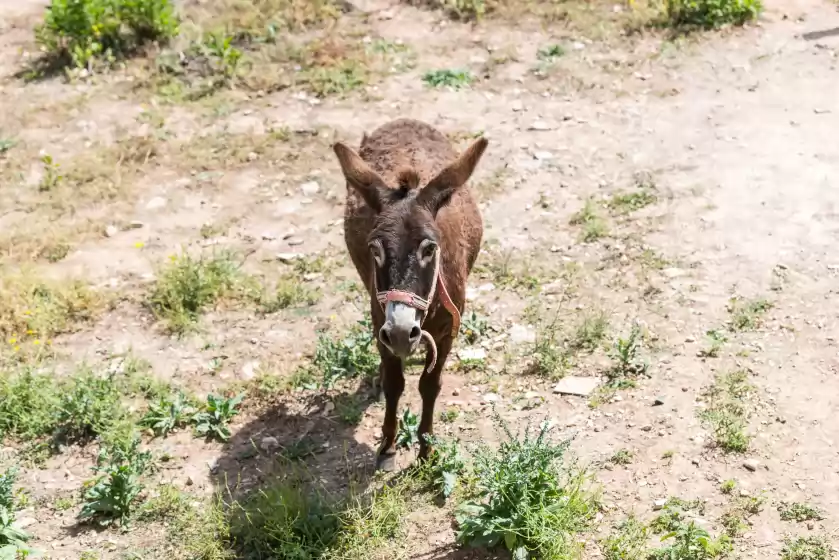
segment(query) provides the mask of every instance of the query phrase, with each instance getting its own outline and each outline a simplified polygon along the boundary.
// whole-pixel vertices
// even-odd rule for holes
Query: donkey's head
[[[421,301],[433,299],[440,258],[441,232],[436,222],[437,213],[448,204],[454,194],[467,183],[488,144],[487,139],[481,138],[472,144],[463,154],[420,189],[420,177],[413,169],[398,172],[399,184],[390,186],[354,151],[342,143],[335,144],[334,148],[349,186],[357,191],[376,215],[374,227],[368,240],[376,291],[393,295],[385,299],[385,322],[378,335],[382,344],[398,357],[406,357],[416,350],[420,342],[425,314]]]

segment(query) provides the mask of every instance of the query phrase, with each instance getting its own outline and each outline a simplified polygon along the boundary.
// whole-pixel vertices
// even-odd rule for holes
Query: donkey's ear
[[[435,217],[440,208],[446,205],[457,190],[465,185],[473,173],[488,144],[488,140],[480,137],[461,154],[459,158],[443,170],[422,189],[417,198],[418,202],[427,207]]]
[[[333,149],[338,159],[347,182],[353,188],[362,196],[367,204],[377,213],[381,211],[389,190],[385,182],[356,152],[344,144],[339,142],[333,145]]]

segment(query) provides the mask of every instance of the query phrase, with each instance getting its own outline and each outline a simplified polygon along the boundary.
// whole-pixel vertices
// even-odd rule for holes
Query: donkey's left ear
[[[453,194],[467,183],[488,145],[488,139],[480,138],[467,148],[460,157],[443,170],[422,189],[417,198],[418,202],[426,206],[435,217],[439,209],[449,202]]]

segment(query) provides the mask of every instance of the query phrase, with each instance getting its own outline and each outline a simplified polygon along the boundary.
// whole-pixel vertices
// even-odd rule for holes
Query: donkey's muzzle
[[[379,332],[379,339],[386,348],[397,357],[404,358],[412,354],[417,348],[422,336],[421,320],[416,309],[401,302],[388,302],[385,310],[386,320]]]

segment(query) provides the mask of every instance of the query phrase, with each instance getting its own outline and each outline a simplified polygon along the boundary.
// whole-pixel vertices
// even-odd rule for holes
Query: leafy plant
[[[654,188],[643,183],[638,190],[630,192],[619,192],[613,195],[605,205],[614,213],[619,214],[628,214],[642,209],[657,202],[658,198],[655,193]]]
[[[634,384],[634,380],[647,372],[648,366],[638,355],[641,348],[641,328],[634,323],[627,338],[618,337],[614,343],[610,353],[613,363],[612,367],[607,371],[607,376],[611,385],[621,387]]]
[[[732,479],[729,479],[722,482],[720,486],[720,490],[722,493],[727,495],[732,494],[736,486],[736,481]]]
[[[781,560],[830,560],[834,558],[834,554],[830,543],[826,538],[819,536],[806,536],[808,537],[789,538],[785,539],[781,554]]]
[[[9,138],[0,138],[0,155],[4,154],[13,148],[16,144],[16,140]]]
[[[665,0],[664,5],[666,17],[671,25],[706,28],[717,28],[728,24],[741,25],[758,17],[763,8],[761,0]]]
[[[226,441],[230,438],[231,434],[228,424],[231,419],[236,416],[239,412],[236,408],[244,398],[244,393],[232,398],[219,397],[211,394],[207,396],[207,402],[203,410],[194,415],[193,420],[195,427],[195,431],[197,435],[206,437],[211,439],[215,438],[221,441]]]
[[[13,487],[18,475],[18,471],[16,467],[12,467],[0,474],[0,508],[4,508],[10,511],[14,510],[14,496]]]
[[[745,300],[735,297],[730,299],[728,306],[728,310],[730,314],[729,329],[733,332],[749,331],[757,329],[761,326],[763,316],[774,307],[772,303],[765,299]]]
[[[634,453],[628,449],[621,449],[617,451],[610,457],[609,462],[615,465],[630,465],[634,457]]]
[[[595,202],[589,198],[580,211],[573,215],[570,221],[570,225],[577,225],[582,227],[580,238],[584,243],[589,243],[608,235],[608,228],[606,223],[597,210]]]
[[[423,75],[423,80],[426,85],[430,87],[439,88],[445,87],[458,90],[468,86],[475,80],[474,76],[467,70],[440,69],[427,72]]]
[[[149,428],[157,436],[165,436],[175,429],[182,427],[188,423],[190,417],[194,414],[194,410],[191,404],[184,394],[179,392],[174,397],[170,396],[162,397],[155,402],[151,402],[147,411],[140,421],[140,425]]]
[[[565,49],[561,45],[557,44],[553,44],[540,48],[537,52],[537,57],[541,60],[551,62],[560,57],[565,55]]]
[[[712,329],[707,331],[706,336],[709,342],[708,347],[699,351],[699,357],[711,357],[715,358],[719,356],[719,353],[724,345],[727,341],[727,338],[723,332],[717,329]]]
[[[43,174],[39,186],[39,191],[44,192],[48,192],[54,190],[59,184],[63,178],[60,172],[60,165],[48,154],[41,155],[41,160],[43,168]]]
[[[83,494],[83,502],[80,519],[95,522],[104,526],[118,523],[124,526],[129,522],[137,500],[144,487],[140,480],[151,465],[152,457],[150,451],[139,451],[140,441],[139,437],[134,437],[126,445],[113,445],[100,449],[96,466],[92,469],[97,476],[87,487]]]
[[[311,306],[315,304],[320,300],[321,294],[320,290],[308,288],[298,276],[285,276],[280,279],[273,294],[263,294],[260,300],[260,304],[264,313],[272,313],[295,306]]]
[[[526,427],[523,436],[514,436],[496,413],[496,419],[507,438],[496,452],[484,447],[476,453],[474,461],[476,497],[460,506],[456,513],[458,542],[469,545],[491,547],[502,545],[511,551],[515,560],[523,560],[530,557],[557,558],[573,557],[579,550],[577,534],[588,527],[597,510],[595,497],[587,490],[585,473],[566,463],[565,455],[569,445],[568,441],[556,443],[551,440],[549,424],[543,423],[537,436],[533,438]]]
[[[700,414],[700,418],[712,431],[716,445],[725,451],[730,452],[742,453],[748,449],[751,438],[745,431],[749,414],[745,399],[754,389],[748,380],[747,373],[741,370],[729,373],[718,375],[713,385],[704,392],[703,396],[707,402],[707,406]]]
[[[121,396],[116,385],[110,376],[101,376],[89,371],[85,370],[74,376],[69,387],[63,388],[55,421],[55,438],[62,442],[82,442],[104,434],[110,430],[125,417],[126,412],[120,401]]]
[[[645,552],[648,529],[641,521],[634,517],[630,517],[616,527],[616,532],[608,536],[601,544],[601,549],[605,560],[637,560],[644,557]]]
[[[486,317],[478,315],[473,309],[470,314],[465,316],[461,324],[461,332],[463,336],[463,340],[468,344],[476,344],[481,338],[487,334],[489,325]]]
[[[590,352],[595,350],[605,337],[609,324],[609,318],[607,314],[602,312],[596,312],[584,316],[580,324],[578,325],[570,342],[571,348],[575,350],[585,350]]]
[[[379,365],[379,355],[374,349],[374,339],[369,319],[358,323],[345,338],[339,341],[333,340],[324,333],[319,333],[313,364],[314,368],[321,373],[323,386],[329,388],[340,378],[350,378],[361,377],[371,379],[377,374]]]
[[[678,530],[683,525],[686,518],[692,513],[696,513],[701,515],[704,511],[705,505],[703,501],[697,500],[688,501],[677,497],[672,497],[667,500],[660,513],[650,524],[650,528],[655,534],[667,533],[671,533]]]
[[[428,443],[432,446],[433,452],[427,465],[426,470],[431,482],[444,498],[448,498],[455,490],[459,476],[464,470],[466,465],[460,453],[459,440],[445,440],[432,436],[427,436]]]
[[[14,515],[10,510],[0,507],[0,560],[16,560],[19,558],[24,558],[28,555],[29,550],[26,544],[31,538],[29,534],[14,526]]]
[[[419,437],[418,433],[419,423],[419,419],[417,415],[413,413],[408,409],[405,409],[399,423],[396,439],[396,448],[410,448],[419,443]]]
[[[696,525],[692,520],[689,524],[681,524],[678,528],[662,537],[662,541],[673,539],[673,544],[666,547],[653,551],[650,556],[650,560],[711,560],[723,557],[732,549],[731,541],[725,534],[715,539],[704,529]]]
[[[810,504],[798,502],[782,503],[778,508],[781,520],[786,521],[792,521],[801,522],[815,520],[821,520],[824,518],[822,512],[818,509]]]
[[[44,21],[36,30],[36,40],[47,54],[62,63],[81,67],[90,67],[95,60],[109,61],[130,55],[143,44],[150,41],[163,41],[178,34],[178,23],[173,4],[170,0],[52,0],[45,15]]]

